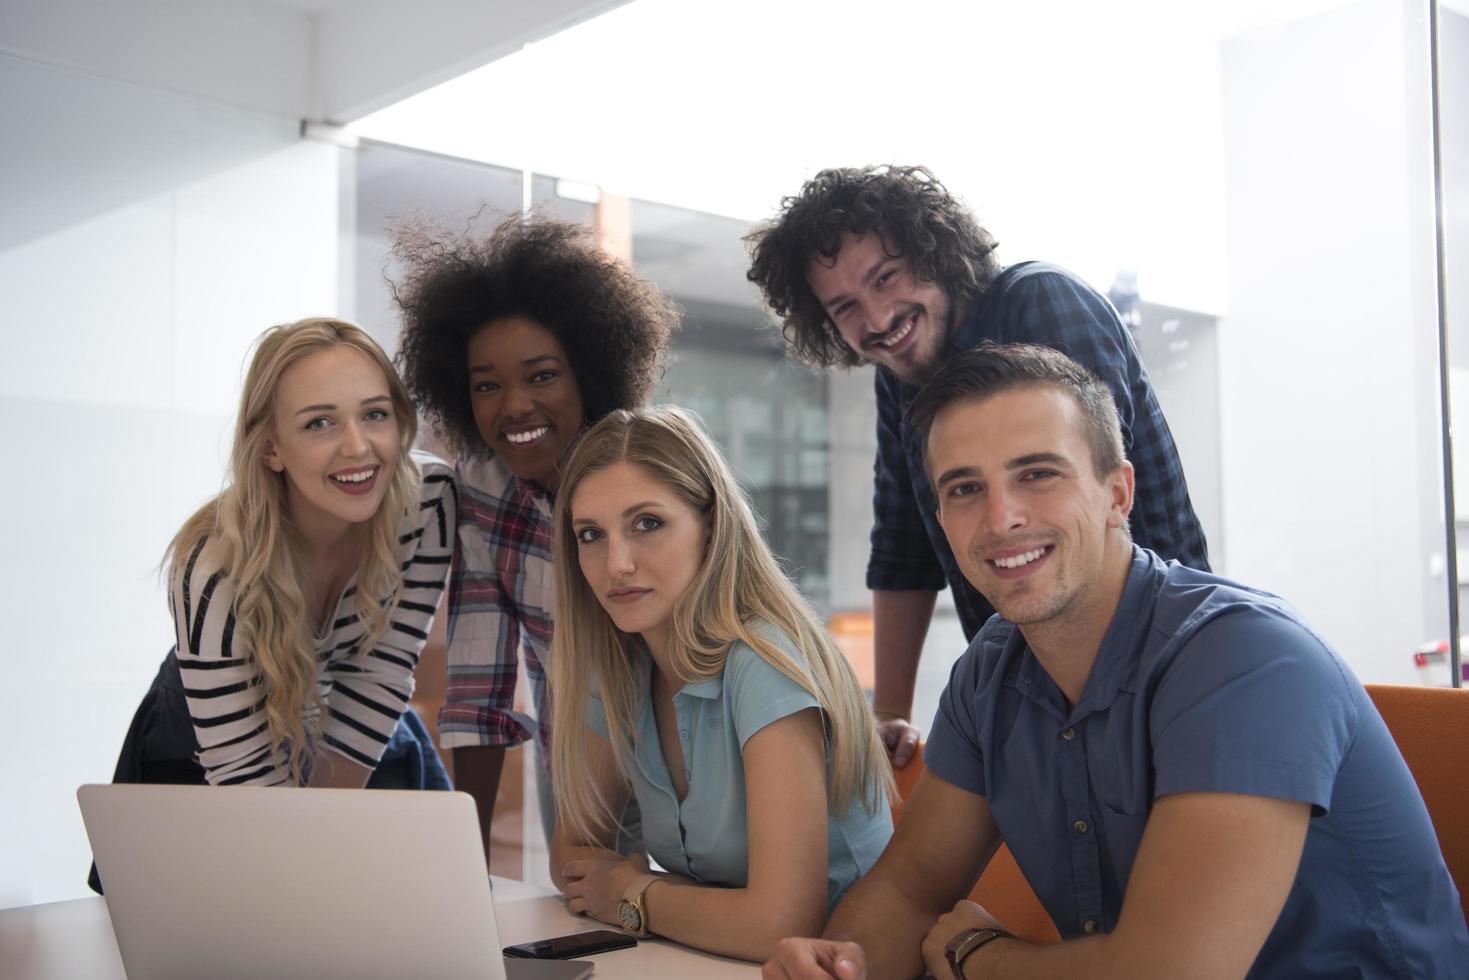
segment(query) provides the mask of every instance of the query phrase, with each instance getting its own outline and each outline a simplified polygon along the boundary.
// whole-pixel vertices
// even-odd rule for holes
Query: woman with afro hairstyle
[[[653,286],[597,247],[589,229],[558,221],[516,217],[501,224],[488,238],[445,234],[416,227],[398,232],[394,251],[401,270],[394,292],[405,321],[398,358],[404,377],[422,412],[456,452],[460,497],[458,540],[449,596],[447,698],[439,718],[441,745],[452,750],[456,784],[475,797],[488,860],[491,819],[506,747],[536,737],[541,816],[548,840],[555,820],[549,777],[550,716],[545,680],[553,626],[552,516],[561,463],[581,430],[617,409],[632,409],[645,403],[658,376],[679,311]],[[520,648],[541,723],[512,710]]]

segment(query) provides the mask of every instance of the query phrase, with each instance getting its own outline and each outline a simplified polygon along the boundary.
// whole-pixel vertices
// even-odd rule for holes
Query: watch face
[[[641,932],[641,916],[637,907],[631,902],[622,899],[619,904],[618,914],[620,922],[624,929],[633,933]]]

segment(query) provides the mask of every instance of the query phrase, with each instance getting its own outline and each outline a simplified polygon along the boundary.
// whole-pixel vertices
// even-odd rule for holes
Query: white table
[[[124,980],[124,973],[103,898],[95,897],[0,911],[0,976],[7,980]],[[697,978],[749,980],[758,975],[758,966],[697,951],[657,938],[640,941],[635,949],[614,951],[587,958],[597,963],[595,977],[604,980],[643,978]],[[608,927],[568,912],[555,892],[513,880],[493,878],[493,888],[501,941],[506,945]]]

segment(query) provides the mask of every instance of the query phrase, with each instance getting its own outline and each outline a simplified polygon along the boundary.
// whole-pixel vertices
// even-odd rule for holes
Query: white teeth
[[[528,443],[546,434],[549,430],[549,426],[542,426],[535,429],[517,433],[505,432],[505,438],[510,442],[514,444],[523,444]]]
[[[1046,548],[1039,548],[1022,554],[1006,558],[993,559],[994,564],[1002,568],[1012,569],[1028,564],[1045,554]]]
[[[372,469],[353,474],[345,474],[333,475],[333,479],[339,482],[350,483],[359,483],[367,481],[375,475],[377,469]]]
[[[909,319],[906,325],[894,333],[884,338],[878,342],[880,346],[887,347],[891,347],[902,341],[912,330],[916,322],[916,317]]]

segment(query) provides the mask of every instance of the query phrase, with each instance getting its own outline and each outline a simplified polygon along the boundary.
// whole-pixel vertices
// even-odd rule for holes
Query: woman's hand
[[[570,911],[589,916],[605,923],[620,926],[618,912],[620,899],[634,880],[650,871],[646,857],[640,853],[618,860],[589,858],[570,861],[561,869],[566,882],[563,888]]]

